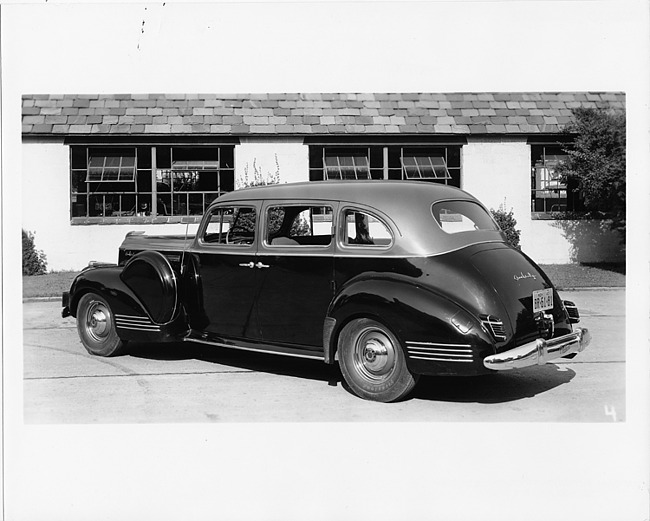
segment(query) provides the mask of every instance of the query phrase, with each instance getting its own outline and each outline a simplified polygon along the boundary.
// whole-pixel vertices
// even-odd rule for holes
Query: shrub
[[[41,275],[47,272],[47,264],[45,254],[41,251],[36,249],[34,239],[34,234],[23,229],[22,232],[22,259],[23,275]]]
[[[271,173],[270,172],[264,173],[261,167],[258,168],[256,159],[253,160],[253,169],[252,180],[249,174],[249,166],[247,162],[244,168],[244,175],[242,180],[237,180],[237,189],[262,186],[274,184],[279,184],[280,180],[280,164],[276,153],[275,156],[275,160],[276,168],[275,172]]]
[[[504,233],[507,241],[510,245],[517,249],[520,249],[520,230],[516,229],[517,222],[513,214],[513,210],[505,212],[505,202],[503,206],[501,204],[497,210],[491,209],[492,215],[499,226]]]

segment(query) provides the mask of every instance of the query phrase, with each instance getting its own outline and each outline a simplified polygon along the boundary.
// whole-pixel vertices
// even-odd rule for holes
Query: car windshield
[[[499,230],[498,226],[491,216],[477,203],[470,201],[442,201],[433,204],[432,209],[433,216],[443,231],[449,234],[482,230],[486,230],[495,231]]]

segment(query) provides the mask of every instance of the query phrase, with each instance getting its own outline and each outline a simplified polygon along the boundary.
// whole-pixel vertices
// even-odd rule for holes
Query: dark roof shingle
[[[171,134],[231,135],[378,134],[498,134],[509,133],[524,134],[557,133],[570,121],[573,108],[584,107],[625,110],[625,94],[620,92],[532,92],[526,93],[370,93],[202,94],[24,95],[22,99],[22,135],[121,134],[166,135]]]

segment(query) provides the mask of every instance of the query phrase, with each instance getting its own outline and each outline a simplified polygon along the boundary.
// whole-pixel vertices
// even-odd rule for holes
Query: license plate
[[[532,297],[533,303],[533,313],[546,310],[553,309],[553,289],[548,289],[533,291]]]

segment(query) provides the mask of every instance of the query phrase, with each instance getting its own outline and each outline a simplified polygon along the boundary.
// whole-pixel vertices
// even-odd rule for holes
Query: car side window
[[[344,231],[343,244],[347,246],[377,246],[388,247],[392,242],[392,235],[387,225],[378,218],[368,213],[359,210],[347,209],[344,213]]]
[[[286,205],[282,206],[272,206],[268,208],[266,219],[266,230],[264,238],[266,244],[272,246],[329,246],[332,241],[332,220],[333,212],[331,207],[325,206]]]
[[[210,215],[208,223],[203,233],[202,239],[204,243],[215,244],[240,245],[245,246],[253,244],[255,240],[256,214],[255,208],[249,207],[230,206],[215,208]]]

